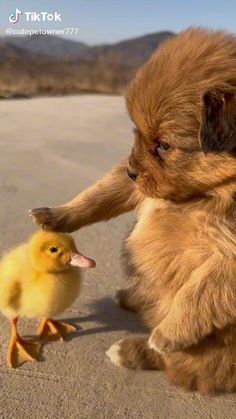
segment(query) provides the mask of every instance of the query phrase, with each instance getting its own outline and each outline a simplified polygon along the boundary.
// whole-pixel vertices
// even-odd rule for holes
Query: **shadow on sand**
[[[115,331],[127,331],[131,333],[144,333],[148,331],[141,323],[139,319],[137,314],[120,308],[118,304],[111,298],[105,296],[105,298],[95,301],[90,305],[92,313],[85,317],[72,318],[60,319],[62,321],[66,321],[76,326],[78,330],[70,336],[68,336],[67,340],[73,339],[79,336],[79,337],[94,334]],[[101,325],[86,329],[81,328],[80,324],[84,322],[88,322],[91,321],[95,321]]]
[[[107,297],[94,301],[90,306],[92,312],[88,316],[58,319],[60,321],[74,325],[78,330],[65,338],[65,341],[70,341],[78,337],[113,331],[127,331],[136,334],[142,334],[147,333],[147,329],[141,324],[137,314],[120,308],[117,302],[115,302],[111,297]],[[43,347],[48,344],[53,343],[54,339],[52,338],[51,340],[43,342],[41,353],[38,359],[42,362],[46,361],[43,355]],[[97,326],[85,329],[80,326],[83,322],[95,322],[99,324]],[[36,335],[28,335],[23,338],[29,339],[38,340]]]
[[[137,314],[120,308],[117,302],[115,302],[111,297],[105,297],[90,304],[91,312],[88,316],[58,319],[59,321],[66,322],[75,326],[77,330],[73,333],[65,338],[65,341],[69,341],[84,336],[115,331],[127,331],[133,334],[143,334],[147,333],[147,329],[141,324]],[[43,348],[45,345],[53,343],[53,341],[58,340],[53,338],[48,341],[43,342],[42,350],[39,358],[40,362],[45,361],[43,354]],[[86,322],[95,322],[99,325],[87,329],[81,327],[81,324]],[[32,335],[28,335],[23,338],[37,340],[37,337]]]

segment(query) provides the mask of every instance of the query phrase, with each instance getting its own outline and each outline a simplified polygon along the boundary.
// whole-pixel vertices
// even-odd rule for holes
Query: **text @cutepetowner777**
[[[79,31],[79,27],[75,28],[70,27],[64,28],[51,29],[45,28],[34,29],[24,28],[18,28],[20,29],[8,27],[5,31],[7,35],[19,36],[23,36],[28,35],[28,36],[39,35],[77,35]]]

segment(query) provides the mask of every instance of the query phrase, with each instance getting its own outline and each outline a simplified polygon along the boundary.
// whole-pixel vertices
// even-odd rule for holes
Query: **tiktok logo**
[[[20,17],[22,14],[21,10],[20,10],[17,8],[16,7],[15,13],[11,13],[9,16],[9,18],[8,18],[10,23],[15,24],[19,21]]]

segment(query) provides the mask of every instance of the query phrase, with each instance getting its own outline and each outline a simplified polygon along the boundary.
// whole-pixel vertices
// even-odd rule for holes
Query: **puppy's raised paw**
[[[69,232],[70,230],[69,220],[70,218],[67,213],[66,209],[62,207],[43,207],[29,210],[29,215],[33,220],[37,224],[44,230],[54,231]]]

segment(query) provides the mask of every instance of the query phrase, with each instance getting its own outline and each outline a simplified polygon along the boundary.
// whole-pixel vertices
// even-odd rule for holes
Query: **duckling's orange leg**
[[[37,335],[41,338],[46,341],[55,340],[59,340],[64,341],[66,336],[75,332],[76,332],[77,328],[74,326],[70,324],[50,319],[43,319],[40,324],[37,333]]]
[[[7,355],[7,363],[10,368],[15,368],[21,365],[25,362],[32,361],[36,361],[40,353],[42,346],[41,342],[34,342],[25,340],[20,337],[17,330],[17,325],[18,317],[11,320],[12,333],[10,342]]]

